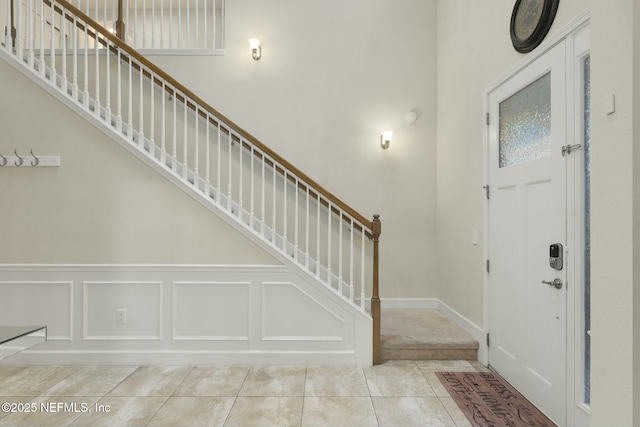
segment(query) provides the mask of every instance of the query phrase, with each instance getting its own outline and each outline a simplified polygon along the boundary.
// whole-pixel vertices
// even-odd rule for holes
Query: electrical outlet
[[[116,323],[119,324],[125,324],[127,323],[126,310],[124,309],[116,309]]]

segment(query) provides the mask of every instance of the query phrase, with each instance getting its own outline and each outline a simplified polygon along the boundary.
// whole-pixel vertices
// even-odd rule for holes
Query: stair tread
[[[381,319],[381,348],[392,350],[457,350],[476,350],[479,346],[478,341],[451,321],[445,316],[435,309],[383,309]]]

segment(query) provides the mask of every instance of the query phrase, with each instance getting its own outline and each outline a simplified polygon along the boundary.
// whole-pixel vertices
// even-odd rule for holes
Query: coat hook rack
[[[25,166],[38,167],[58,167],[61,165],[60,156],[40,156],[35,154],[33,149],[30,149],[30,155],[32,158],[27,165],[24,160],[28,160],[28,156],[24,157],[17,153],[17,147],[14,151],[14,155],[6,157],[0,153],[0,167],[21,167]]]
[[[17,150],[16,148],[14,151],[14,153],[17,159],[14,162],[15,166],[22,166],[23,162],[24,164],[24,159],[20,156],[18,155]]]

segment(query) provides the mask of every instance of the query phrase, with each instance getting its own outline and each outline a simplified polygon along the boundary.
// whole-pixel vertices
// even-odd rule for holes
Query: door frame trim
[[[524,57],[499,77],[483,91],[483,120],[490,111],[489,95],[501,85],[564,40],[568,40],[566,54],[567,60],[572,62],[567,64],[566,73],[576,73],[573,64],[575,54],[572,41],[574,35],[589,26],[591,14],[587,8],[536,49]],[[583,368],[574,362],[577,356],[574,342],[576,331],[576,306],[578,298],[573,286],[568,289],[566,301],[567,325],[566,371],[567,375],[566,388],[566,426],[575,426],[577,410],[585,413],[582,403],[576,401],[576,368]],[[484,268],[483,279],[484,300],[483,305],[483,317],[484,331],[490,334],[490,279],[489,274]],[[489,224],[489,200],[483,198],[483,252],[484,260],[488,260],[490,243]],[[489,125],[484,125],[483,130],[483,186],[489,185]],[[481,340],[478,355],[478,360],[487,367],[489,363],[489,351],[486,340]],[[575,116],[573,111],[567,110],[567,131],[568,137],[573,135],[576,129],[574,124]],[[572,87],[567,87],[568,92],[567,103],[573,105],[576,99],[574,82],[570,82]],[[567,192],[567,198],[575,196]]]

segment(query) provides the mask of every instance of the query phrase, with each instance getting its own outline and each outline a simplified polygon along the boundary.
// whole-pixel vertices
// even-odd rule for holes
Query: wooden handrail
[[[301,185],[300,180],[307,184],[310,190],[312,189],[328,200],[333,207],[334,211],[341,210],[356,220],[364,226],[367,236],[371,238],[373,225],[372,221],[368,219],[326,189],[285,159],[206,102],[178,81],[139,53],[82,11],[65,0],[56,0],[57,3],[95,29],[103,37],[108,40],[147,68],[155,75],[159,77],[197,104],[198,109],[204,110],[218,118],[224,125],[239,136],[234,138],[235,142],[248,141],[269,157],[278,165],[282,166],[283,170],[276,170],[282,175],[284,170],[298,177],[298,185]],[[189,108],[196,110],[196,105],[191,105],[183,97],[182,101],[186,103]],[[73,22],[73,17],[65,16],[68,21]],[[212,116],[208,117],[217,125],[218,123]],[[43,0],[47,4],[51,6],[51,0]],[[162,80],[153,80],[156,84]],[[173,95],[178,95],[173,90]],[[295,181],[291,176],[290,180]]]

